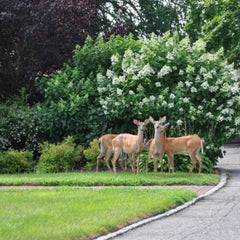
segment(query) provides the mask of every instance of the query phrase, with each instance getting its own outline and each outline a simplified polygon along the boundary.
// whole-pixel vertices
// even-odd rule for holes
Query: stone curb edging
[[[199,196],[194,199],[164,213],[145,219],[138,222],[125,227],[114,232],[110,233],[106,235],[95,238],[95,240],[106,240],[111,239],[119,235],[121,235],[129,231],[142,226],[153,221],[161,219],[167,217],[176,213],[190,206],[195,204],[198,201],[212,194],[221,188],[226,184],[227,180],[226,170],[222,168],[217,168],[220,170],[221,174],[221,179],[217,186],[214,187],[206,193]]]

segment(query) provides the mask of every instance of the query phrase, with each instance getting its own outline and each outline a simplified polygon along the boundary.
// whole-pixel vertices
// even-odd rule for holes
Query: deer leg
[[[161,154],[160,159],[161,166],[161,170],[162,176],[164,176],[163,169],[163,158],[164,154]]]
[[[127,156],[128,155],[124,154],[125,166],[125,170],[123,171],[127,171]]]
[[[134,172],[133,163],[132,159],[132,155],[130,154],[128,154],[128,158],[129,158],[131,164],[132,172]]]
[[[202,164],[203,161],[198,151],[196,154],[196,158],[198,159],[199,163],[199,172],[197,173],[201,174]]]
[[[135,161],[135,155],[133,154],[128,154],[131,164],[132,168],[132,170],[136,175]]]
[[[99,164],[101,159],[102,159],[105,154],[105,150],[106,149],[102,148],[100,154],[98,155],[97,160],[96,172],[98,172],[99,168]]]
[[[119,163],[123,171],[125,171],[125,169],[123,165],[124,158],[123,153],[122,153],[119,159]]]
[[[135,154],[132,154],[132,160],[133,166],[134,174],[136,174],[136,170],[135,161]]]
[[[116,167],[116,161],[118,158],[120,154],[121,153],[115,150],[114,155],[112,160],[113,170],[115,174],[117,174]]]
[[[146,173],[148,176],[148,164],[150,157],[151,159],[151,155],[150,153],[145,161],[146,167]]]
[[[107,152],[104,159],[107,166],[110,172],[112,172],[112,170],[109,164],[109,160],[112,154],[112,151],[107,151]]]
[[[154,167],[155,176],[157,176],[157,160],[158,160],[156,156],[153,155],[153,159]]]
[[[122,154],[120,158],[120,162],[121,160],[120,164],[123,171],[127,171],[127,154],[123,153]],[[123,165],[124,162],[124,167]]]
[[[195,155],[196,154],[191,154],[189,153],[190,156],[192,161],[192,166],[188,174],[191,174],[197,163],[197,161]]]
[[[174,173],[174,155],[172,154],[168,154],[168,161],[169,173],[172,173],[170,172]]]

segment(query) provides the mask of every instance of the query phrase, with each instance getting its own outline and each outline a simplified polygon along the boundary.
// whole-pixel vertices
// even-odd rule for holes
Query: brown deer
[[[188,153],[192,161],[192,166],[188,174],[192,173],[192,172],[196,165],[198,159],[199,163],[199,174],[201,173],[201,169],[203,161],[199,153],[201,148],[203,152],[203,140],[199,136],[195,135],[191,135],[180,137],[171,137],[167,138],[164,136],[166,127],[168,127],[169,123],[162,125],[167,120],[165,115],[160,121],[156,121],[151,117],[148,119],[154,124],[155,134],[154,138],[149,148],[149,154],[146,160],[146,173],[148,173],[148,162],[151,156],[153,156],[154,162],[154,167],[155,175],[157,175],[157,157],[160,156],[161,170],[163,176],[163,165],[162,160],[165,153],[167,154],[169,163],[169,172],[174,173],[174,154],[181,154]]]
[[[104,160],[110,172],[112,171],[112,170],[109,164],[109,159],[111,156],[113,152],[112,145],[112,141],[116,136],[117,138],[118,134],[106,134],[99,138],[99,141],[100,153],[97,158],[97,162],[96,171],[97,173],[99,169],[99,164],[101,159],[104,157]]]
[[[149,119],[147,119],[143,122],[137,121],[139,120],[134,119],[132,122],[138,126],[138,134],[134,135],[126,133],[118,135],[117,137],[112,140],[112,144],[114,151],[114,155],[112,160],[113,170],[115,174],[117,173],[116,168],[116,162],[121,153],[126,153],[128,156],[130,160],[132,168],[132,170],[136,175],[135,160],[135,155],[137,155],[137,175],[139,172],[139,161],[140,155],[144,147],[143,140],[144,130],[145,126],[149,123]]]
[[[104,160],[110,172],[112,172],[112,170],[109,164],[109,160],[113,152],[112,142],[112,138],[113,139],[119,135],[117,134],[106,134],[99,138],[99,140],[100,154],[98,155],[97,160],[96,173],[97,171],[98,173],[100,160],[104,157]],[[123,171],[126,171],[127,169],[127,158],[126,154],[123,153],[119,158],[119,163]],[[145,138],[144,141],[141,145],[142,150],[145,149],[149,149],[150,144],[152,139],[148,141]],[[123,167],[123,163],[125,163],[124,165]]]

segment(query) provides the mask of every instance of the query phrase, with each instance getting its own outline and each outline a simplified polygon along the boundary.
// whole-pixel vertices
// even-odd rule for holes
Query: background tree
[[[201,37],[207,42],[207,49],[208,51],[212,50],[217,51],[222,45],[224,48],[226,57],[228,58],[230,62],[234,62],[236,67],[240,67],[240,8],[240,4],[239,0],[222,0],[212,1],[208,0],[202,1],[195,1],[191,0],[191,12],[189,16],[189,21],[186,25],[186,29],[192,40],[193,41]]]
[[[188,1],[184,0],[178,1],[169,0],[165,1],[154,0],[150,1],[142,0],[124,0],[120,1],[110,0],[100,0],[99,3],[99,8],[101,12],[104,17],[105,21],[104,27],[107,28],[111,27],[112,24],[131,27],[129,31],[135,35],[148,35],[153,32],[157,34],[161,34],[169,30],[172,32],[176,31],[176,30],[181,32],[186,21],[186,17],[189,10],[189,6]]]
[[[82,45],[88,35],[95,38],[100,30],[100,25],[102,18],[99,14],[97,7],[97,0],[42,0],[38,1],[34,0],[0,0],[0,8],[1,6],[0,16],[0,95],[15,94],[16,90],[24,86],[29,90],[33,88],[36,78],[41,76],[45,73],[49,73],[58,68],[72,55],[72,51],[77,43]]]

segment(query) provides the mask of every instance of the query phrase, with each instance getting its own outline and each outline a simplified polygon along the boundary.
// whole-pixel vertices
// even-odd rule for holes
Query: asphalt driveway
[[[116,240],[139,240],[137,239],[146,240],[200,240],[204,239],[211,240],[233,240],[240,239],[240,145],[229,145],[224,147],[226,154],[224,158],[219,160],[218,166],[226,169],[229,177],[226,185],[215,193],[199,201],[195,204],[173,215],[147,224],[141,227],[134,229],[114,238]]]

